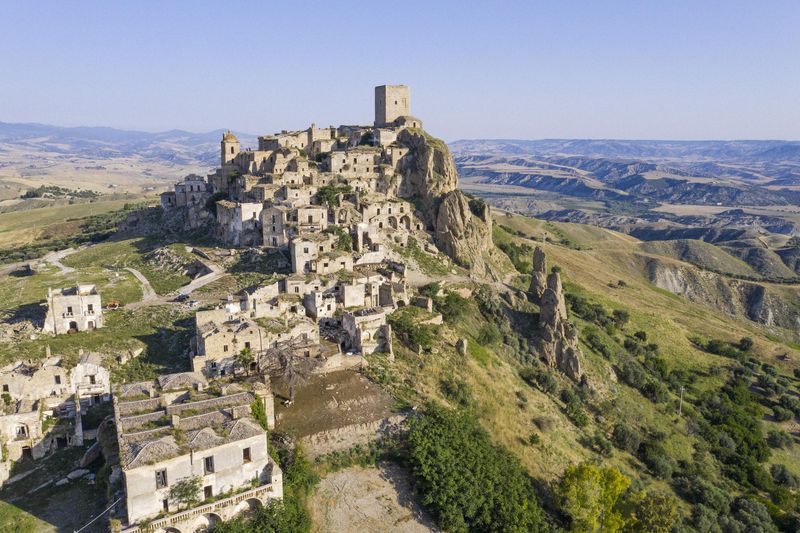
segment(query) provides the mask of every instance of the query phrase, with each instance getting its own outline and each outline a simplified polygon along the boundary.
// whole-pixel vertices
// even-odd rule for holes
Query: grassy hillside
[[[673,258],[693,264],[703,269],[733,275],[757,278],[761,275],[745,262],[714,245],[703,241],[683,239],[682,240],[642,242],[641,247],[643,251],[654,254]]]
[[[559,265],[571,303],[570,318],[580,330],[587,384],[580,386],[541,365],[529,347],[530,334],[535,328],[537,309],[522,298],[517,288],[525,288],[527,277],[521,271],[509,276],[510,285],[484,286],[472,282],[452,283],[437,297],[437,309],[445,315],[445,325],[431,332],[417,332],[410,324],[422,322],[415,316],[392,324],[397,337],[394,362],[381,355],[371,356],[369,374],[391,389],[401,403],[419,406],[432,399],[454,407],[472,409],[493,438],[516,455],[543,487],[557,480],[569,465],[591,459],[619,469],[640,486],[673,494],[688,524],[698,501],[688,495],[701,478],[729,495],[753,498],[772,512],[777,522],[786,521],[794,500],[781,501],[784,488],[769,477],[771,465],[783,465],[791,475],[800,476],[800,459],[795,446],[799,427],[793,414],[780,423],[773,411],[798,393],[797,367],[800,356],[791,331],[761,327],[744,319],[734,319],[655,287],[644,278],[633,256],[642,248],[636,239],[606,230],[574,224],[549,223],[522,217],[501,215],[496,218],[495,242],[508,251],[513,244],[515,265],[529,264],[533,245],[543,246],[550,266]],[[724,459],[716,437],[733,430],[714,420],[714,400],[721,392],[734,395],[736,379],[744,379],[753,392],[739,403],[751,410],[733,418],[754,424],[751,432],[769,456],[757,460],[741,451],[742,460],[754,461],[744,479],[735,480],[738,470]],[[643,444],[629,450],[614,441],[621,425],[632,431]],[[469,346],[466,358],[459,355],[454,347],[458,338],[467,338]],[[784,447],[765,444],[772,433],[786,436]],[[626,312],[623,324],[608,322],[614,311]],[[753,346],[741,351],[738,344],[743,337],[752,338]],[[429,347],[420,354],[408,348],[417,344]],[[502,318],[491,313],[492,306],[506,310]],[[720,512],[737,513],[735,501]]]

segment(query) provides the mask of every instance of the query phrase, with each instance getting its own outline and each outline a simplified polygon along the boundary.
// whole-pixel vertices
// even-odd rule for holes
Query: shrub
[[[552,371],[541,369],[535,369],[530,367],[526,367],[519,371],[519,374],[521,378],[532,387],[537,387],[544,392],[550,394],[555,393],[558,387],[558,383],[557,379]]]
[[[420,295],[430,298],[437,298],[441,287],[438,282],[432,282],[421,287],[419,290]]]
[[[553,430],[556,424],[556,420],[550,417],[544,416],[538,416],[533,421],[534,423],[540,431],[547,433]]]
[[[752,348],[754,344],[753,339],[749,337],[744,337],[739,340],[738,346],[739,350],[743,352],[749,352]]]
[[[644,331],[638,331],[634,333],[634,337],[638,340],[642,342],[646,342],[648,337],[647,338],[647,333]]]
[[[472,395],[471,390],[467,383],[462,380],[449,376],[440,381],[440,389],[443,395],[450,401],[461,407],[466,407],[470,405],[472,401]]]
[[[781,422],[790,420],[794,418],[794,413],[789,410],[777,405],[772,406],[774,421]]]
[[[669,398],[668,389],[662,383],[652,380],[648,380],[646,384],[642,388],[643,395],[655,403],[661,403],[666,402]]]
[[[790,434],[784,431],[776,430],[772,430],[768,432],[767,439],[768,443],[771,447],[776,448],[788,449],[792,447],[794,443],[794,440]]]
[[[637,430],[623,423],[615,426],[612,436],[613,440],[617,447],[630,453],[635,453],[638,449],[641,442],[641,436]]]
[[[494,344],[500,341],[502,337],[496,325],[489,323],[481,327],[477,335],[476,339],[479,344],[486,346]]]
[[[502,447],[494,444],[490,436],[471,415],[431,406],[427,415],[411,419],[408,437],[408,459],[423,505],[432,513],[441,529],[455,532],[480,531],[501,531],[529,532],[545,531],[547,527],[538,503],[531,478],[515,457]]]
[[[469,311],[469,301],[458,294],[453,292],[448,292],[446,296],[440,300],[436,302],[436,307],[442,315],[444,320],[450,324],[455,323],[463,319]]]
[[[640,457],[654,475],[662,479],[670,479],[675,466],[674,462],[668,457],[661,443],[652,440],[644,442],[639,449]]]
[[[644,385],[646,378],[645,372],[640,363],[633,359],[626,359],[623,363],[620,372],[620,377],[624,382],[633,387],[639,389]]]
[[[789,471],[785,465],[781,464],[773,464],[770,468],[770,472],[773,479],[776,484],[785,486],[793,489],[800,488],[800,478]]]

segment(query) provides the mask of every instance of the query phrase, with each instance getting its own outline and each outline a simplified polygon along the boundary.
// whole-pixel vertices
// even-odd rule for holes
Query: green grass
[[[140,348],[146,349],[143,355],[119,369],[122,377],[126,368],[132,369],[132,376],[143,371],[146,378],[162,373],[180,371],[188,368],[188,358],[184,356],[194,325],[191,314],[177,307],[166,305],[151,307],[139,311],[119,310],[106,312],[105,327],[96,330],[56,336],[42,335],[33,340],[25,339],[15,343],[0,343],[0,361],[4,364],[19,358],[21,354],[33,359],[44,357],[46,347],[50,346],[52,354],[63,356],[68,368],[77,361],[79,350],[93,351],[112,356]],[[105,361],[114,371],[119,370],[111,357]]]
[[[66,266],[82,269],[95,265],[101,265],[111,268],[121,268],[130,267],[140,271],[148,280],[157,294],[164,295],[170,293],[189,283],[192,279],[180,272],[159,268],[154,262],[147,259],[146,254],[161,246],[160,242],[154,239],[134,238],[136,239],[117,240],[101,243],[67,257],[63,262]],[[187,263],[195,260],[194,256],[185,251],[185,245],[174,244],[167,247],[169,251]]]
[[[34,516],[12,504],[0,501],[0,531],[11,533],[34,533],[48,530],[48,524],[38,519]]]

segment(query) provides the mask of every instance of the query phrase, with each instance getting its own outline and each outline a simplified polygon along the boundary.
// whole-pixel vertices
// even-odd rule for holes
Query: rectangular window
[[[60,385],[61,383],[61,376],[57,375],[55,377],[54,375],[55,384]]]
[[[226,352],[228,352],[228,347],[229,349],[228,345],[224,345],[223,347],[223,351]]]
[[[70,306],[68,306],[67,309],[67,313],[71,315],[72,313],[73,315],[73,308]]]
[[[94,312],[93,304],[88,304],[87,309],[90,314]]]
[[[164,510],[165,512],[169,512],[169,500],[166,498],[162,500],[163,511]]]
[[[250,349],[251,347],[251,343],[248,341],[245,342],[245,347],[246,349]]]
[[[214,472],[214,460],[213,456],[209,456],[209,457],[204,458],[204,472],[205,474],[209,474]]]
[[[251,448],[248,447],[243,449],[243,461],[244,463],[248,463],[252,461],[251,454]]]
[[[158,489],[165,488],[168,484],[167,477],[167,473],[166,469],[164,469],[155,471],[156,488]]]
[[[3,384],[2,388],[3,392],[9,392],[9,385],[7,384]]]
[[[210,485],[204,487],[204,499],[208,499],[212,497],[213,495],[213,487]]]
[[[96,384],[96,379],[95,375],[90,375],[88,376],[90,384]]]

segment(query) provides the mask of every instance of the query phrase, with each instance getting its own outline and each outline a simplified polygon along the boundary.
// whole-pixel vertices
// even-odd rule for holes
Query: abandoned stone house
[[[8,476],[12,464],[22,459],[39,459],[59,448],[82,445],[85,440],[80,416],[86,413],[90,406],[110,399],[109,373],[102,365],[102,360],[98,354],[82,354],[77,365],[68,371],[62,364],[61,358],[50,356],[48,351],[48,357],[40,364],[18,361],[0,368],[0,389],[3,395],[3,410],[0,416],[0,440],[8,451],[0,462],[0,485]]]
[[[273,397],[268,386],[260,382],[209,383],[200,373],[187,372],[160,376],[156,381],[121,385],[114,398],[114,414],[123,480],[125,508],[123,532],[135,533],[147,522],[148,531],[169,531],[190,532],[211,529],[216,523],[283,497],[282,471],[268,454],[268,441],[265,429],[252,417],[251,408],[256,401],[262,403],[267,414],[267,424],[274,424]],[[191,480],[199,481],[198,493],[191,499],[180,498],[174,489]]]
[[[386,311],[382,308],[368,308],[357,311],[342,313],[342,329],[344,336],[342,341],[344,350],[364,354],[370,354],[378,352],[392,353],[391,338],[391,327],[386,321]]]
[[[100,295],[95,285],[89,284],[79,284],[75,287],[58,289],[48,289],[46,304],[47,310],[43,328],[45,332],[53,333],[57,335],[64,333],[91,330],[104,326],[103,313]]]
[[[279,345],[296,339],[308,344],[319,344],[319,327],[305,316],[305,310],[300,300],[296,298],[294,306],[298,310],[289,310],[278,320],[271,322],[269,328],[263,327],[247,316],[246,312],[232,313],[227,309],[219,309],[197,312],[196,319],[195,349],[192,358],[193,370],[209,376],[219,376],[232,375],[237,367],[237,355],[246,349],[254,355],[253,367],[245,370],[256,370],[258,356]]]

